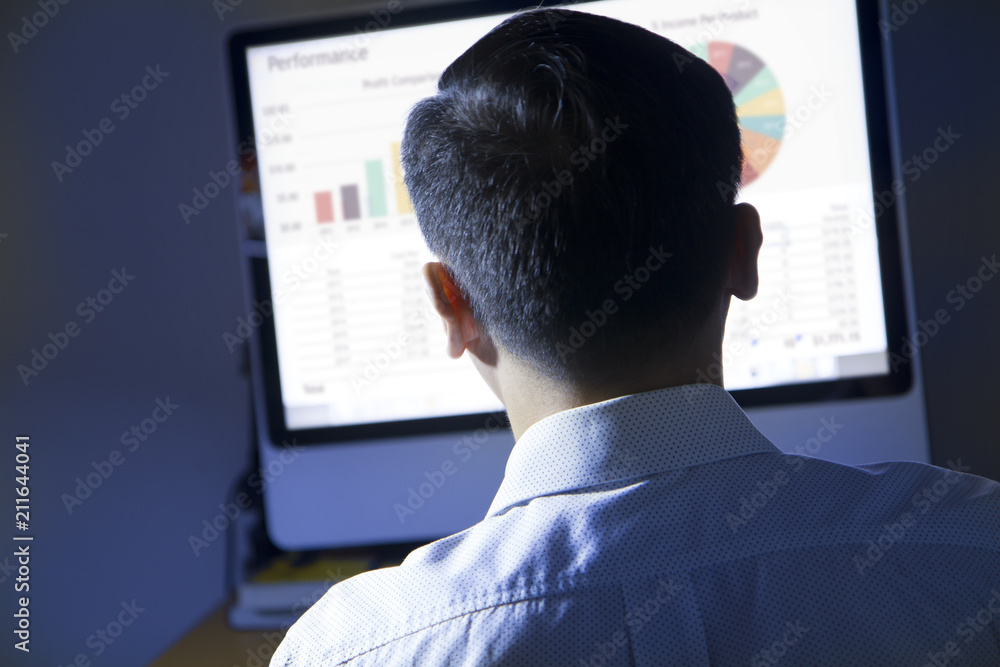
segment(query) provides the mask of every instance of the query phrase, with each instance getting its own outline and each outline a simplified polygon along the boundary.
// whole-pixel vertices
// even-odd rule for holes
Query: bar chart
[[[315,223],[320,225],[337,221],[352,221],[364,218],[382,218],[390,215],[390,210],[387,189],[392,191],[393,212],[398,215],[412,215],[414,210],[404,183],[400,155],[400,142],[394,142],[389,146],[392,159],[391,172],[387,172],[381,159],[366,160],[359,167],[364,179],[359,178],[357,182],[331,185],[330,189],[320,190],[313,193]],[[386,177],[387,173],[391,173],[391,179]]]

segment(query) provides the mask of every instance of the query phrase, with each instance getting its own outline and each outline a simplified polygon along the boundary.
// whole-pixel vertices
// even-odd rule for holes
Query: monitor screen
[[[511,12],[496,14],[498,4],[466,3],[441,8],[378,10],[354,19],[243,33],[231,40],[241,138],[252,137],[254,149],[245,161],[244,203],[260,317],[269,420],[275,443],[291,432],[302,441],[331,442],[460,428],[503,408],[468,361],[447,358],[442,327],[423,288],[419,267],[433,259],[423,241],[401,174],[400,141],[408,111],[419,100],[433,94],[443,69]],[[701,370],[703,382],[718,380],[725,365],[725,386],[745,405],[899,393],[909,387],[909,364],[889,364],[904,330],[894,213],[888,216],[874,195],[889,187],[888,146],[881,89],[867,90],[882,74],[864,76],[863,52],[878,62],[878,44],[859,35],[859,8],[852,0],[730,0],[709,5],[701,0],[599,0],[574,4],[573,8],[629,21],[672,39],[719,71],[736,98],[745,162],[739,199],[759,209],[764,232],[758,297],[748,302],[733,300],[719,364]],[[629,288],[625,283],[615,289],[622,299]]]

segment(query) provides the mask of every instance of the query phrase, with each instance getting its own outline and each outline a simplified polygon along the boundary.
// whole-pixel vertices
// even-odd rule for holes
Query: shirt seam
[[[351,661],[401,640],[463,617],[492,609],[543,599],[564,597],[573,594],[576,590],[563,590],[552,593],[542,593],[517,599],[513,599],[468,610],[404,633],[338,662],[334,665],[344,665]],[[617,582],[617,587],[623,590],[623,582]]]

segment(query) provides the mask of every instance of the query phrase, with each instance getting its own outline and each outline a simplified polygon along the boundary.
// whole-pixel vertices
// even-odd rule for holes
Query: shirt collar
[[[503,481],[486,516],[492,516],[537,497],[638,477],[642,477],[755,453],[780,453],[779,449],[760,433],[727,391],[716,385],[698,384],[663,389],[625,396],[557,413],[535,423],[524,432],[511,452]]]

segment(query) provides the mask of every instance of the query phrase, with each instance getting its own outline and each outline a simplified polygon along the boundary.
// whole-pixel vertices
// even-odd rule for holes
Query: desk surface
[[[233,600],[228,600],[189,633],[150,665],[151,667],[266,667],[284,632],[279,630],[261,631],[237,631],[229,627],[226,618],[226,612]]]

